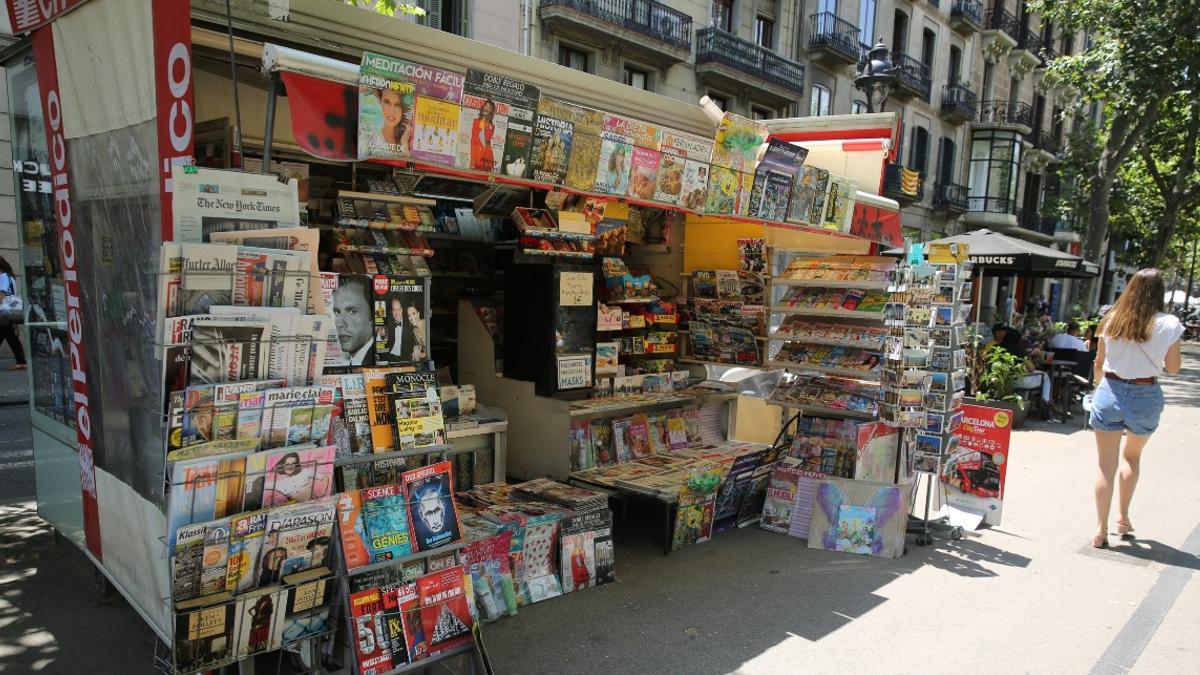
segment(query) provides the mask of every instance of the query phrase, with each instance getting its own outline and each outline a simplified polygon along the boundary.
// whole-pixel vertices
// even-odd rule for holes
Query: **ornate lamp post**
[[[879,40],[869,52],[867,60],[862,63],[854,82],[855,88],[864,92],[868,112],[882,112],[887,99],[897,79],[896,70],[890,59],[890,49],[882,42],[882,35]]]

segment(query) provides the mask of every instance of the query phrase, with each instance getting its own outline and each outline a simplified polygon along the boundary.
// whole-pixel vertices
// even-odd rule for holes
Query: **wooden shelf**
[[[792,336],[785,336],[773,335],[766,339],[770,342],[796,342],[800,343],[840,347],[850,347],[860,349],[867,351],[878,352],[882,351],[882,344],[876,347],[850,343],[843,340],[804,338]]]
[[[767,403],[784,408],[793,410],[797,410],[807,415],[820,416],[833,416],[867,421],[876,419],[876,415],[866,412],[816,405],[784,402],[771,399]]]
[[[338,198],[360,199],[370,201],[377,201],[413,205],[430,206],[428,207],[436,206],[436,200],[418,197],[386,194],[343,190],[339,190],[337,194]]]

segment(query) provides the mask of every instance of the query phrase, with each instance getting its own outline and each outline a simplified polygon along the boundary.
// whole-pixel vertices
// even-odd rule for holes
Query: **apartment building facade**
[[[884,108],[899,114],[902,126],[894,165],[886,166],[882,194],[900,201],[905,234],[926,240],[971,229],[987,228],[1078,253],[1079,237],[1051,215],[1058,188],[1053,168],[1060,159],[1073,123],[1066,115],[1072,93],[1045,77],[1048,59],[1087,47],[1083,36],[1066,33],[1029,11],[1023,0],[828,0],[422,0],[433,10],[422,22],[575,69],[691,103],[706,95],[724,109],[759,118],[857,113],[868,109],[864,94],[853,86],[857,69],[872,45],[881,40],[889,49],[898,77]],[[983,289],[983,306],[988,311],[1008,305],[1004,297],[1035,295],[1067,297],[1066,287],[1054,281],[988,280]],[[901,168],[921,174],[917,190],[906,191]]]

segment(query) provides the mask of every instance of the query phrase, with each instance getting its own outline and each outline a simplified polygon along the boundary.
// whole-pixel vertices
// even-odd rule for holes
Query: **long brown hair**
[[[1121,296],[1105,317],[1101,325],[1101,334],[1106,338],[1145,342],[1151,337],[1156,314],[1162,311],[1164,302],[1165,284],[1161,272],[1155,268],[1146,268],[1133,275]]]

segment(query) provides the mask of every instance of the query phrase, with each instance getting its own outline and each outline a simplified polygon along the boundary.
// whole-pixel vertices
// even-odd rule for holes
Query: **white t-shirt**
[[[1181,338],[1184,328],[1177,317],[1160,312],[1155,319],[1151,337],[1146,343],[1138,343],[1121,339],[1111,339],[1102,336],[1106,350],[1104,370],[1124,379],[1133,379],[1157,377],[1162,374],[1165,357],[1170,347]]]
[[[1049,345],[1052,349],[1072,349],[1085,352],[1089,351],[1087,344],[1081,338],[1064,333],[1060,333],[1052,338]]]

